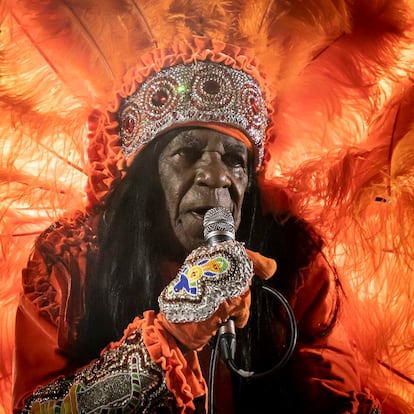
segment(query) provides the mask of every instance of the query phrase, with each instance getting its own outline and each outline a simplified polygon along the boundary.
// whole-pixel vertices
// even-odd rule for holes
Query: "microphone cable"
[[[296,346],[298,333],[297,326],[293,311],[288,302],[282,294],[275,289],[268,286],[262,286],[262,289],[273,296],[281,303],[286,312],[290,329],[290,338],[289,343],[285,352],[281,359],[272,367],[268,370],[262,372],[246,371],[237,367],[234,360],[236,349],[236,340],[234,323],[231,319],[224,324],[220,328],[214,340],[210,357],[208,388],[208,414],[214,414],[214,390],[215,374],[217,363],[217,355],[220,353],[230,369],[235,373],[243,378],[256,379],[265,377],[270,375],[284,366],[290,358]]]

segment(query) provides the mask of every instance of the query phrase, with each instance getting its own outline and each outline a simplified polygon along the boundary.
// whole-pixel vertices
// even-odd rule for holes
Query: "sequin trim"
[[[265,133],[268,123],[268,115],[262,91],[256,81],[249,75],[244,72],[220,64],[209,62],[198,62],[193,64],[181,64],[162,70],[145,81],[134,94],[124,100],[119,111],[120,138],[125,156],[128,157],[134,153],[142,146],[173,126],[185,125],[192,122],[228,124],[244,132],[251,141],[257,153],[257,166],[261,165],[263,158]]]

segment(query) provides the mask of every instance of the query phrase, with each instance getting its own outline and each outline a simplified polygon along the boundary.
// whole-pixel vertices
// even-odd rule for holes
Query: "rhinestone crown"
[[[240,130],[250,139],[256,151],[257,163],[259,167],[263,159],[265,132],[268,122],[268,115],[263,94],[257,82],[245,72],[220,64],[209,62],[197,62],[192,64],[181,64],[161,70],[141,84],[137,91],[122,102],[119,113],[120,135],[122,148],[126,157],[134,153],[143,145],[149,142],[163,132],[174,127],[183,126],[193,123],[212,123],[227,124]]]

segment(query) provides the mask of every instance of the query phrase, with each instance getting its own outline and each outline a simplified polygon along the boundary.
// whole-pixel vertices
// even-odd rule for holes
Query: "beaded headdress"
[[[265,133],[268,123],[268,117],[264,96],[257,82],[247,73],[214,62],[197,62],[192,64],[182,64],[161,70],[141,84],[136,92],[124,100],[119,111],[120,137],[124,153],[127,158],[160,134],[174,127],[215,123],[229,125],[240,130],[248,137],[256,151],[256,163],[259,167],[263,159]]]

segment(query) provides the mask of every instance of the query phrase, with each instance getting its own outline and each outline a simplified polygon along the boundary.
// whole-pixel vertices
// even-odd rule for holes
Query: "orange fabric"
[[[374,408],[381,409],[379,401],[372,397],[368,390],[361,390],[360,377],[354,351],[349,344],[348,338],[342,326],[338,324],[331,334],[309,345],[303,344],[299,345],[291,361],[292,369],[292,378],[297,388],[298,397],[307,402],[303,407],[307,414],[318,414],[322,412],[333,412],[340,406],[349,407],[340,414],[370,414]]]
[[[246,252],[248,256],[253,263],[254,274],[265,280],[271,278],[275,273],[277,269],[277,264],[275,260],[264,256],[257,252],[252,251],[246,248]]]
[[[39,315],[38,311],[30,301],[26,297],[22,297],[17,313],[16,326],[15,366],[14,371],[13,404],[14,412],[19,412],[24,406],[24,400],[29,397],[38,386],[46,384],[54,380],[58,377],[72,374],[74,369],[70,364],[67,358],[62,352],[57,342],[57,328]]]
[[[74,212],[64,217],[50,229],[43,233],[36,243],[35,248],[23,272],[23,283],[24,293],[20,299],[16,319],[14,371],[12,404],[15,409],[21,408],[25,400],[38,386],[46,384],[59,377],[71,374],[78,368],[71,365],[67,356],[73,343],[75,328],[83,309],[83,283],[87,250],[93,246],[94,221],[88,221],[80,212]]]
[[[301,394],[301,399],[306,405],[306,413],[315,408],[325,411],[342,400],[352,404],[349,413],[366,414],[367,407],[374,407],[376,403],[361,387],[356,363],[353,352],[340,325],[336,326],[331,334],[314,342],[305,340],[312,331],[325,329],[333,311],[334,306],[330,273],[323,259],[320,255],[310,266],[302,270],[291,290],[290,302],[294,310],[301,335],[299,343],[291,361],[292,367],[289,371],[295,386]],[[202,373],[199,366],[196,353],[190,351],[183,355],[174,338],[194,346],[195,339],[200,347],[213,335],[218,324],[233,314],[242,326],[247,321],[250,296],[248,290],[245,296],[223,304],[218,312],[206,323],[185,327],[166,324],[162,315],[155,315],[153,311],[146,312],[143,319],[136,319],[125,332],[126,336],[135,326],[143,329],[144,341],[153,360],[161,364],[165,370],[168,388],[176,395],[177,401],[185,412],[191,412],[192,398],[205,394],[206,388]],[[17,320],[16,378],[14,392],[15,408],[21,408],[24,400],[37,386],[50,382],[58,377],[72,374],[76,368],[70,366],[63,350],[67,344],[67,335],[59,335],[60,330],[66,331],[66,308],[61,308],[58,321],[59,329],[42,309],[35,306],[32,300],[37,301],[41,298],[26,295],[21,300]],[[56,283],[56,279],[48,281],[44,273],[44,264],[28,267],[31,273],[41,272],[42,276],[42,286],[46,287],[51,283],[56,289],[56,305],[61,300],[63,287]],[[256,253],[248,252],[254,263],[267,263],[267,259]],[[55,245],[60,245],[65,233],[58,229],[52,239]],[[71,289],[70,295],[72,300],[81,293]],[[272,274],[274,262],[270,270],[262,273]],[[62,281],[68,280],[64,275],[60,275]],[[36,253],[32,256],[40,260]],[[56,258],[55,253],[51,251],[51,255]],[[62,342],[58,344],[58,335]]]
[[[336,298],[334,282],[331,278],[331,271],[322,255],[318,255],[312,263],[301,271],[295,294],[290,301],[294,311],[300,335],[296,348],[290,362],[290,377],[295,386],[300,408],[305,414],[318,414],[322,412],[338,412],[338,407],[344,407],[340,414],[366,414],[371,412],[367,408],[380,408],[379,402],[371,397],[367,391],[361,389],[360,376],[355,351],[351,346],[347,335],[341,323],[337,322],[330,332],[322,334],[328,327],[336,307]],[[315,331],[319,333],[319,338],[314,336]]]
[[[15,375],[13,391],[13,406],[16,412],[22,409],[25,401],[37,387],[53,381],[60,377],[72,375],[79,368],[70,364],[67,355],[70,350],[76,322],[81,316],[83,308],[83,283],[77,283],[84,278],[84,248],[77,248],[80,234],[86,239],[92,222],[82,220],[77,212],[70,220],[64,221],[64,226],[56,225],[53,231],[45,233],[39,241],[24,272],[25,293],[21,298],[16,320],[16,342]],[[164,330],[159,322],[148,312],[143,320],[137,319],[133,322],[140,325],[145,332],[144,340],[155,362],[161,363],[166,372],[167,384],[172,393],[178,385],[181,389],[176,391],[178,399],[186,411],[192,405],[191,398],[206,394],[206,387],[198,363],[196,354],[189,353],[184,357],[177,347],[174,339]],[[69,275],[69,266],[64,266],[66,262],[71,263]],[[125,332],[134,328],[133,323]],[[54,263],[51,267],[45,263]]]
[[[14,392],[14,410],[17,414],[24,406],[24,402],[38,386],[52,382],[60,377],[72,375],[76,368],[70,365],[67,359],[60,351],[57,341],[57,333],[53,326],[39,316],[32,303],[23,298],[17,314],[17,337],[25,339],[18,341],[16,349],[16,374]],[[144,319],[137,318],[128,326],[123,337],[120,341],[111,343],[102,353],[109,349],[119,346],[134,329],[142,329],[144,342],[153,361],[160,364],[165,372],[167,385],[176,398],[177,407],[181,408],[181,413],[191,413],[194,408],[193,399],[206,394],[207,388],[198,361],[197,354],[193,352],[188,353],[184,356],[179,349],[175,341],[157,320],[153,311],[149,311],[144,314]]]

